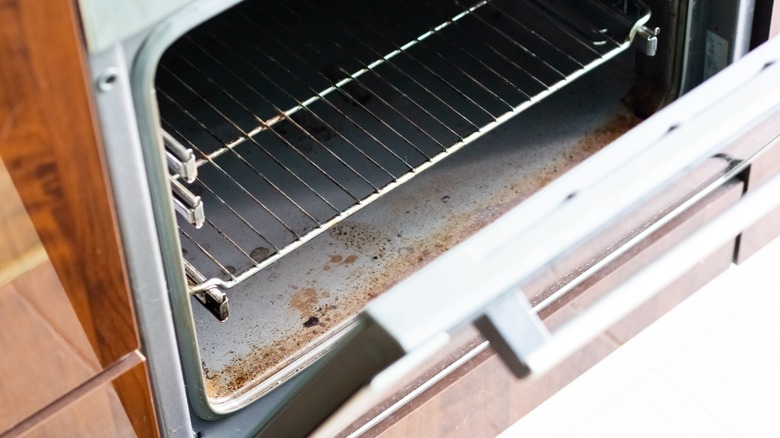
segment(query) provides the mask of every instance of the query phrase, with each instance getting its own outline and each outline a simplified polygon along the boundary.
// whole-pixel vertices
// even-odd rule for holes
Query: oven
[[[474,324],[518,377],[549,368],[577,344],[646,299],[655,289],[640,286],[693,258],[661,259],[648,273],[617,288],[607,301],[551,336],[536,314],[560,301],[591,274],[743,172],[761,150],[728,149],[731,141],[780,103],[771,87],[779,51],[768,44],[726,72],[720,72],[749,52],[755,4],[750,1],[523,1],[244,1],[184,0],[163,4],[82,0],[81,4],[101,124],[143,342],[163,430],[170,435],[194,430],[208,436],[263,433],[307,435],[342,406],[365,405],[365,388],[396,380],[403,370],[419,367],[463,327]]]

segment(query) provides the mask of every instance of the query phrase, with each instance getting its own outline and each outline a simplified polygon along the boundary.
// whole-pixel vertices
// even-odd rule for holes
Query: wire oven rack
[[[198,175],[193,181],[179,180],[205,204],[204,226],[199,228],[180,217],[179,224],[185,266],[193,294],[216,287],[231,288],[377,198],[628,47],[636,32],[649,19],[649,11],[640,1],[578,0],[565,1],[487,0],[468,5],[454,0],[383,1],[353,0],[327,2],[266,0],[245,2],[191,31],[166,52],[157,73],[157,95],[164,132],[195,152]]]

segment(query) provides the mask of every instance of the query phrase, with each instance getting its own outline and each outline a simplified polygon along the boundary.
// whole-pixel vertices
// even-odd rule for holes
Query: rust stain
[[[338,263],[342,261],[343,260],[343,256],[339,255],[332,255],[330,258],[330,262],[333,263]]]
[[[250,257],[254,260],[258,262],[260,262],[266,259],[269,255],[271,251],[268,248],[264,247],[257,247],[250,253]]]
[[[288,337],[271,345],[253,347],[248,354],[234,360],[226,367],[220,371],[208,370],[208,378],[205,382],[207,392],[212,398],[232,397],[242,394],[281,371],[302,355],[324,340],[323,334],[333,335],[334,328],[354,315],[357,309],[353,305],[342,306],[337,296],[336,303],[319,305],[315,303],[310,307],[311,313],[301,319],[302,330],[291,333]],[[311,292],[307,292],[305,296],[301,295],[302,301],[310,305],[312,297]],[[321,292],[320,297],[330,296],[330,292]],[[299,293],[306,291],[314,291],[314,288],[303,288]]]
[[[341,263],[347,265],[353,264],[357,259],[359,257],[356,255],[350,255]]]
[[[319,302],[317,291],[313,288],[305,288],[299,290],[291,297],[290,304],[291,307],[297,310],[302,314],[310,314]]]
[[[595,132],[585,136],[580,142],[577,148],[580,152],[586,156],[593,154],[607,145],[641,122],[642,120],[629,111],[614,118],[598,129]]]

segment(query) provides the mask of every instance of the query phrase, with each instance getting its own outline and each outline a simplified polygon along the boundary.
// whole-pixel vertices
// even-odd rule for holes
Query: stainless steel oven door
[[[380,297],[362,313],[355,328],[345,339],[294,383],[284,399],[274,406],[270,421],[259,433],[266,436],[309,434],[328,417],[333,416],[320,432],[329,433],[352,404],[364,404],[367,397],[424,361],[428,354],[447,342],[450,333],[465,324],[475,324],[496,349],[509,368],[519,377],[542,372],[612,325],[690,267],[703,256],[780,204],[780,179],[773,180],[729,210],[561,328],[550,334],[533,311],[521,291],[523,281],[584,243],[700,162],[721,153],[727,142],[780,109],[780,41],[774,39],[638,127],[498,220]],[[348,403],[341,413],[333,414],[343,403]],[[735,170],[749,163],[745,161],[736,164]]]

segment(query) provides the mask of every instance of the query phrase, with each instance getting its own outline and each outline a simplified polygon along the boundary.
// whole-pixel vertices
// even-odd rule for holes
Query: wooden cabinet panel
[[[101,376],[105,372],[94,347],[36,233],[0,159],[0,196],[3,201],[0,210],[0,223],[9,226],[2,230],[0,243],[6,243],[0,265],[0,316],[4,329],[0,330],[0,349],[5,359],[0,360],[0,424],[0,434],[25,423],[37,424],[41,413],[58,405],[66,406],[75,392]],[[157,425],[146,370],[143,366],[136,366],[114,382],[115,391],[111,397],[119,401],[120,410],[111,414],[129,422],[139,436],[157,436]],[[82,412],[89,431],[98,431],[107,425],[94,426],[88,422],[94,413]],[[50,427],[41,427],[42,434],[52,436],[61,434],[50,434]],[[136,362],[142,362],[142,356],[136,352],[134,357]],[[107,309],[104,317],[111,317],[111,309]],[[118,361],[128,360],[128,354]]]
[[[20,437],[42,437],[62,436],[85,437],[153,437],[157,435],[155,419],[147,417],[145,422],[133,421],[132,414],[127,412],[117,392],[117,387],[121,381],[138,372],[143,372],[144,362],[136,362],[134,366],[114,379],[105,381],[91,387],[85,388],[65,401],[62,408],[43,416],[42,420],[36,423],[27,425],[16,431]]]
[[[4,167],[0,160],[0,195],[3,201],[0,210],[0,223],[9,226],[2,231],[3,260],[0,264],[0,318],[4,327],[0,332],[0,349],[5,359],[0,360],[0,420],[0,432],[8,429],[98,374],[102,367],[83,327],[48,258]]]
[[[12,283],[0,287],[0,318],[3,322],[4,329],[0,330],[0,349],[3,353],[4,359],[0,361],[0,411],[0,432],[8,429],[91,378],[100,371],[100,367],[93,361],[89,364],[62,334],[61,327],[55,328]],[[68,315],[70,320],[68,329],[80,332],[80,325],[72,310],[68,306],[56,308],[64,315]]]
[[[0,0],[0,126],[0,155],[18,191],[26,210],[93,348],[102,365],[106,366],[138,347],[138,343],[112,206],[99,143],[93,123],[93,112],[84,60],[84,49],[72,0]],[[13,243],[13,248],[22,248],[28,243],[3,236]]]
[[[159,437],[158,425],[153,404],[147,369],[144,363],[136,366],[123,374],[113,382],[113,388],[116,392],[127,416],[135,431],[137,436],[147,438]]]

